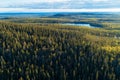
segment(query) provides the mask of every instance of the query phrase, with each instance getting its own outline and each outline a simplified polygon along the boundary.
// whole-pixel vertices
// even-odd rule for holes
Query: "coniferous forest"
[[[109,14],[104,15],[98,14],[89,14],[85,15],[81,14],[56,14],[56,15],[48,17],[40,18],[16,18],[12,17],[6,18],[1,18],[0,23],[0,80],[120,80],[120,22],[119,24],[120,16],[118,15]],[[97,26],[94,28],[87,27],[81,26],[67,25],[63,25],[66,23],[87,23],[93,26]]]

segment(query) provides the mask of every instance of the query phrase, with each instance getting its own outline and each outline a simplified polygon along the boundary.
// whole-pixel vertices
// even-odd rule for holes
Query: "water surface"
[[[61,24],[64,25],[77,26],[84,26],[85,27],[96,28],[95,26],[91,26],[90,24],[80,23],[65,23]]]

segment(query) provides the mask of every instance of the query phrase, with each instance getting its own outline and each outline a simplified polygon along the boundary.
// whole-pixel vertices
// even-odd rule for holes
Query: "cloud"
[[[38,12],[120,12],[120,8],[111,8],[107,9],[109,8],[104,9],[106,8],[102,9],[33,9],[19,8],[0,8],[0,13],[5,12],[13,13],[14,12],[27,12],[25,13],[30,12],[34,13],[35,11],[35,13]]]
[[[69,1],[67,0],[39,0],[37,1],[37,0],[33,2],[60,2]]]
[[[105,2],[110,0],[91,0],[94,2]]]
[[[6,7],[10,8],[8,7],[15,8],[24,8],[39,9],[75,9],[90,8],[120,8],[119,3],[120,5],[120,1],[115,1],[111,0],[107,1],[109,0],[90,0],[92,1],[86,0],[28,0],[30,1],[27,0],[23,1],[20,3],[18,3],[15,5],[16,4],[12,4]]]
[[[0,6],[2,8],[10,8],[6,10],[9,10],[11,8],[15,8],[15,9],[17,8],[18,10],[22,8],[27,9],[36,9],[34,10],[41,9],[101,9],[106,8],[104,9],[109,8],[120,8],[120,0],[10,0],[6,1],[4,0],[0,0],[1,1]]]

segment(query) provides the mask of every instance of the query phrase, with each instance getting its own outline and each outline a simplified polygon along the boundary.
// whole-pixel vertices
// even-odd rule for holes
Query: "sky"
[[[65,11],[69,12],[73,12],[71,11],[76,12],[120,12],[120,0],[0,0],[1,4],[0,2],[0,12],[67,12]]]

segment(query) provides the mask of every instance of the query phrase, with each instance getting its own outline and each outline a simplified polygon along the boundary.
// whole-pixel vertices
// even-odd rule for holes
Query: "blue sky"
[[[64,11],[68,10],[67,11],[71,10],[76,11],[104,11],[102,12],[107,11],[120,11],[120,0],[0,0],[1,4],[0,2],[0,12],[33,12],[48,11]]]

